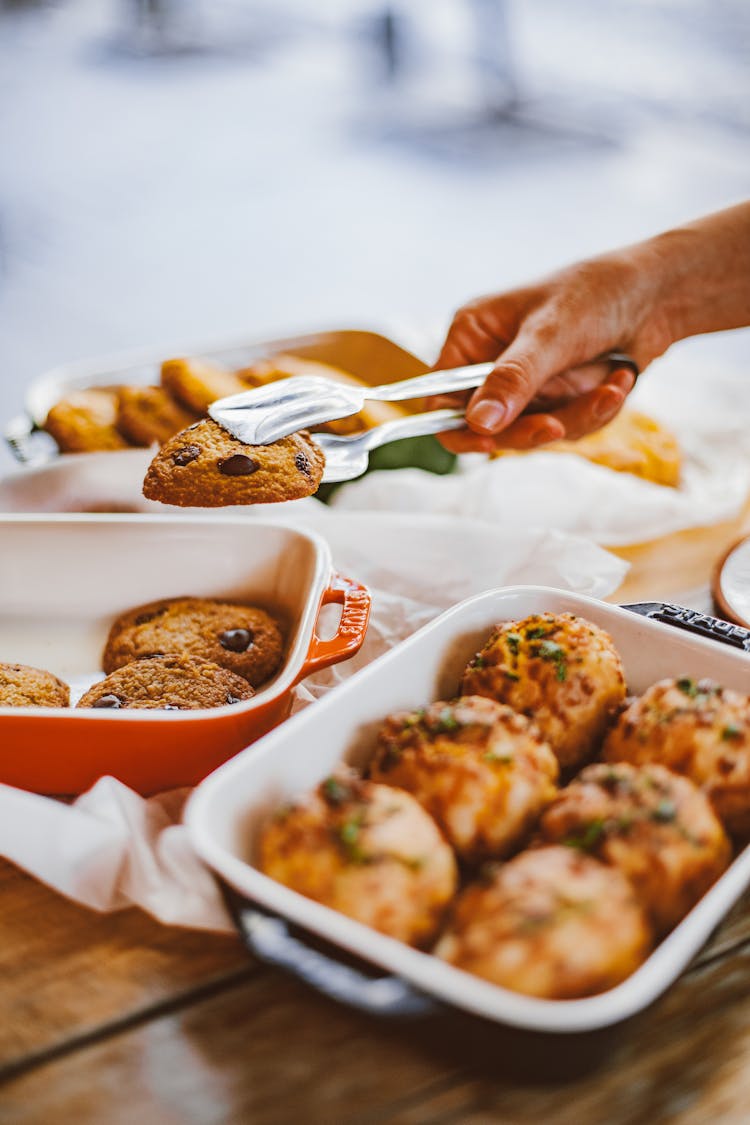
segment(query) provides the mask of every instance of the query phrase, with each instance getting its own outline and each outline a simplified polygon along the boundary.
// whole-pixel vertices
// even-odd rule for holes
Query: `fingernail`
[[[501,403],[495,400],[483,399],[469,408],[466,413],[467,422],[474,428],[492,434],[500,430],[508,414],[507,408]]]

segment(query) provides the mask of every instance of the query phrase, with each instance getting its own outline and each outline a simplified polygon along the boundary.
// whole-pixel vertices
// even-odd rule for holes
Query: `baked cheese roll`
[[[605,731],[624,702],[626,693],[625,678],[621,660],[609,635],[594,624],[568,613],[544,613],[500,625],[466,669],[461,684],[461,694],[488,696],[506,704],[534,720],[555,754],[563,770],[570,770],[589,760],[597,751]]]
[[[259,843],[260,867],[268,875],[292,889],[401,941],[419,946],[431,942],[439,928],[445,909],[456,889],[457,871],[455,856],[432,819],[408,792],[361,779],[347,771],[326,779],[309,798],[277,812],[266,825]]]
[[[653,763],[638,768],[627,763],[589,765],[564,789],[560,791],[541,819],[540,832],[543,841],[573,846],[617,868],[629,878],[659,934],[667,932],[682,919],[728,866],[732,855],[729,840],[705,795],[689,780]]]
[[[649,762],[657,762],[689,778],[706,792],[717,814],[731,834],[743,838],[750,836],[750,701],[746,695],[723,687],[709,679],[698,680],[685,676],[656,683],[622,713],[605,742],[604,755],[609,762],[628,761],[637,765]]]
[[[526,851],[498,868],[487,881],[469,886],[458,898],[446,930],[434,953],[456,966],[506,988],[540,998],[571,999],[602,992],[620,983],[641,964],[652,946],[652,933],[645,913],[636,900],[632,886],[621,873],[574,849],[555,846]]]
[[[369,772],[371,779],[402,788],[412,793],[434,819],[458,854],[467,861],[508,855],[522,845],[556,791],[558,765],[554,755],[528,718],[493,700],[478,696],[465,696],[453,702],[436,702],[426,709],[389,716],[381,728]]]

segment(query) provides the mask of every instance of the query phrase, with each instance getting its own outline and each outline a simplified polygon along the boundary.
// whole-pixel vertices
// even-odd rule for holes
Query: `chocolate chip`
[[[188,444],[177,449],[172,456],[173,463],[178,466],[184,466],[192,462],[200,456],[201,450],[199,446],[192,444]]]
[[[182,709],[179,705],[169,704],[165,704],[162,710],[173,711],[177,711]]]
[[[254,639],[254,635],[251,630],[244,628],[237,628],[224,631],[219,636],[219,641],[223,648],[236,653],[246,652],[252,644]]]
[[[261,467],[259,462],[244,454],[235,454],[219,462],[218,465],[219,470],[223,475],[230,476],[235,476],[250,475],[255,472]]]
[[[123,701],[117,695],[111,694],[105,694],[93,702],[92,707],[97,708],[118,709],[123,706]]]
[[[295,466],[300,472],[309,477],[311,476],[310,464],[308,459],[305,454],[300,452],[296,454],[294,460]]]
[[[226,704],[237,704],[243,701],[230,693],[228,693],[226,697]]]

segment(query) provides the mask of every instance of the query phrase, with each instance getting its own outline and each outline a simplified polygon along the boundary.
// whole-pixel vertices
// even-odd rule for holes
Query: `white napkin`
[[[648,368],[631,400],[633,406],[662,420],[677,436],[683,452],[683,473],[679,488],[660,486],[588,462],[574,455],[541,452],[491,461],[479,456],[464,457],[459,473],[441,478],[416,469],[377,472],[350,483],[336,493],[332,502],[336,509],[450,513],[482,519],[507,529],[534,525],[589,538],[608,547],[646,541],[692,526],[708,526],[737,516],[750,490],[750,356],[745,370],[732,371],[687,357],[679,348]]]
[[[350,660],[307,679],[296,691],[295,710],[307,705],[458,600],[489,587],[520,583],[547,584],[602,597],[620,584],[628,565],[592,544],[559,533],[536,530],[505,532],[502,528],[464,518],[335,512],[313,502],[295,506],[296,521],[316,527],[330,542],[337,567],[371,586],[373,597],[371,625],[360,653]],[[180,818],[186,791],[177,790],[145,800],[112,777],[104,777],[72,805],[0,785],[0,854],[73,900],[102,912],[137,904],[162,922],[212,930],[228,930],[232,927],[215,882],[193,852]]]

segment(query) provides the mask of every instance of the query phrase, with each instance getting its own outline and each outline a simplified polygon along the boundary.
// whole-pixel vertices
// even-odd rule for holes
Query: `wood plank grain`
[[[0,1023],[0,1071],[30,1056],[54,1049],[73,1038],[90,1035],[109,1024],[131,1018],[153,1007],[233,974],[253,971],[252,963],[236,937],[164,927],[139,910],[132,909],[112,914],[98,914],[68,901],[4,861],[0,863],[0,975],[3,1017]]]
[[[367,1125],[386,1120],[412,1125],[434,1122],[569,1125],[640,1125],[644,1121],[675,1122],[685,1125],[740,1121],[750,1102],[750,943],[728,958],[718,958],[688,972],[662,1001],[630,1026],[599,1070],[570,1083],[527,1082],[503,1071],[508,1057],[502,1042],[487,1025],[441,1022],[425,1025],[379,1023],[337,1007],[272,971],[164,1017],[86,1047],[5,1084],[2,1101],[15,1125],[55,1119],[104,1120],[115,1125],[136,1120],[171,1122],[261,1121],[273,1125],[297,1121]]]
[[[631,568],[620,587],[608,600],[620,602],[666,599],[676,591],[693,589],[708,582],[714,567],[729,547],[743,535],[750,532],[750,499],[735,519],[706,528],[693,528],[644,543],[620,548],[609,548],[612,552],[630,563]]]

